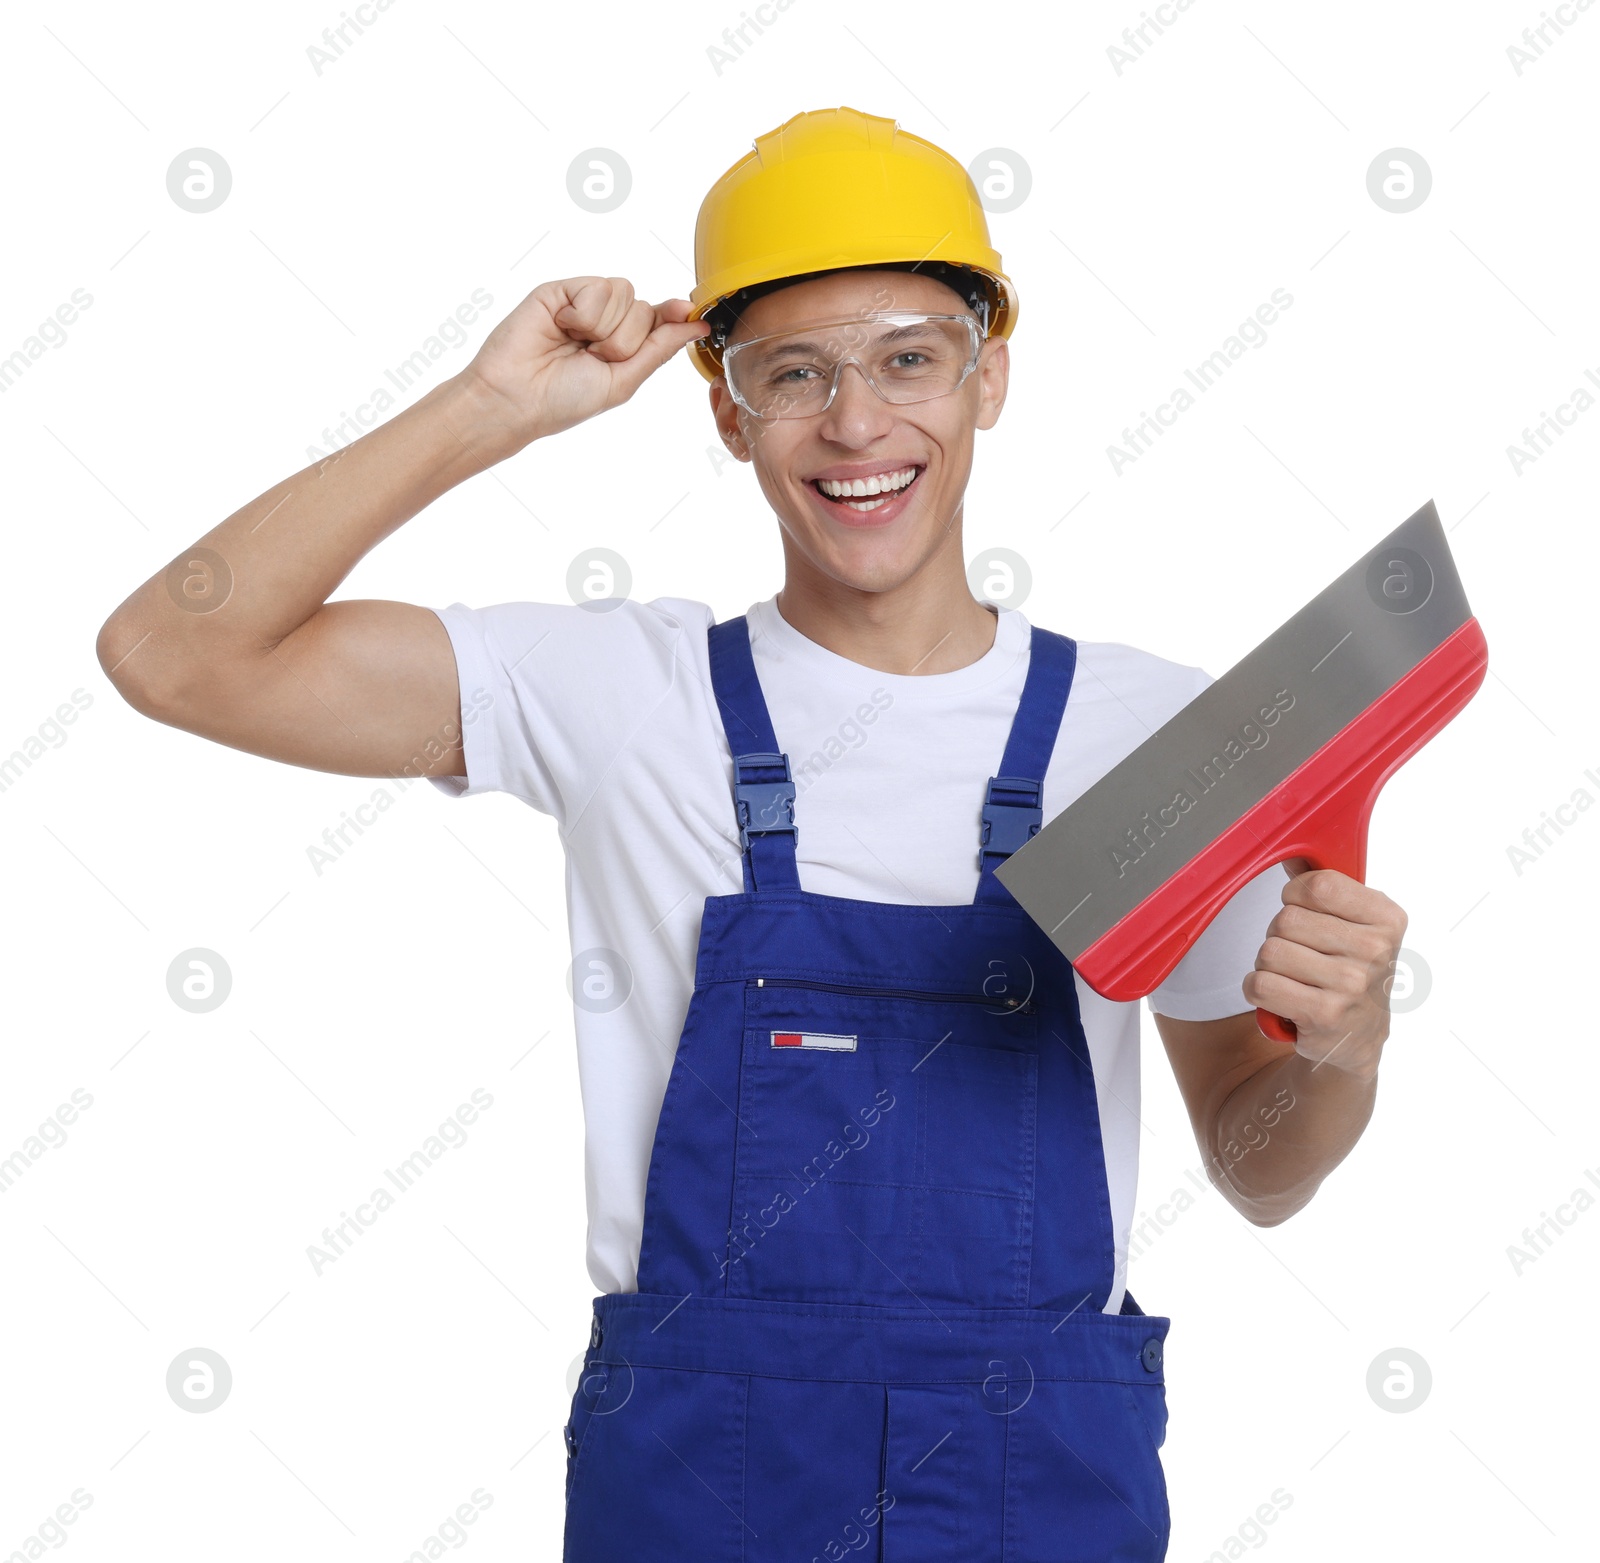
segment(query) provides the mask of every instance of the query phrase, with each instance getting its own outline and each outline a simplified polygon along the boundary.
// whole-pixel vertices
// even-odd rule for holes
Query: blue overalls
[[[1070,965],[991,874],[1041,823],[1042,784],[1075,669],[1075,642],[1034,626],[1026,680],[1001,763],[983,801],[978,892],[970,906],[901,905],[807,893],[798,886],[793,785],[755,674],[744,617],[711,627],[709,666],[731,753],[746,891],[706,898],[692,994],[651,1149],[637,1292],[600,1295],[567,1436],[566,1563],[803,1563],[859,1556],[891,1563],[1103,1563],[1164,1558],[1171,1522],[1158,1450],[1167,1429],[1162,1350],[1170,1320],[1143,1314],[1130,1298],[1108,1315],[1115,1255],[1095,1087]]]

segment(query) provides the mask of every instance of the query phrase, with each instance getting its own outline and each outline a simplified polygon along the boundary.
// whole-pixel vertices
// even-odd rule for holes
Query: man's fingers
[[[632,284],[622,278],[584,278],[568,296],[568,303],[551,314],[555,323],[569,338],[589,342],[604,341],[631,310],[635,302]]]
[[[1285,906],[1272,918],[1266,934],[1290,940],[1331,956],[1343,956],[1371,963],[1386,963],[1390,958],[1391,945],[1388,935],[1377,926],[1352,921],[1296,904]]]
[[[608,363],[622,363],[632,358],[649,337],[656,323],[655,312],[650,305],[642,301],[633,300],[607,333],[590,342],[588,350],[592,355]]]
[[[710,334],[705,321],[688,322],[691,303],[683,298],[667,299],[657,306],[635,297],[632,285],[625,278],[581,277],[557,284],[563,295],[549,300],[550,318],[558,330],[588,359],[604,364],[610,372],[610,384],[604,395],[604,405],[615,406],[634,395],[641,383],[690,342]]]
[[[1331,996],[1320,989],[1275,972],[1256,970],[1246,976],[1242,988],[1246,1002],[1292,1021],[1300,1029],[1315,1029],[1323,1025],[1328,1017]]]
[[[703,321],[689,323],[662,321],[654,327],[635,354],[626,361],[614,366],[614,372],[626,389],[626,394],[631,395],[645,379],[663,365],[688,343],[709,334],[709,329]]]
[[[584,279],[567,291],[567,302],[552,311],[551,318],[560,330],[571,339],[592,340],[598,333],[599,323],[608,295],[603,279]]]
[[[611,321],[614,309],[603,310],[588,339],[587,352],[593,357],[619,367],[627,365],[630,392],[688,342],[709,334],[709,327],[699,322],[690,324],[684,319],[691,307],[687,300],[671,299],[656,307],[631,297],[631,286],[626,310]],[[581,335],[576,329],[568,334]]]
[[[1256,960],[1256,969],[1287,977],[1316,988],[1353,996],[1364,991],[1368,983],[1363,967],[1347,960],[1312,949],[1288,939],[1269,935],[1263,944]]]
[[[1328,869],[1314,869],[1295,876],[1286,883],[1281,893],[1284,906],[1301,906],[1355,922],[1381,927],[1397,934],[1404,931],[1405,917],[1400,908],[1384,894],[1339,871]]]

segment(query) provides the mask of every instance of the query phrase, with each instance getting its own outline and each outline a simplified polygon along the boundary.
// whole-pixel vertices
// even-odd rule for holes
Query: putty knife
[[[1099,995],[1122,1002],[1145,996],[1161,983],[1234,893],[1262,870],[1294,856],[1364,881],[1368,821],[1379,790],[1389,775],[1458,713],[1482,683],[1488,666],[1485,637],[1468,604],[1431,500],[1053,819],[995,870],[998,879]],[[1293,1042],[1293,1022],[1258,1009],[1258,1025],[1270,1039]]]

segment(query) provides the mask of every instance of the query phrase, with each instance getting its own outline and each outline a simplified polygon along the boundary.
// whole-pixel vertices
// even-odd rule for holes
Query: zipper
[[[757,977],[751,980],[756,988],[773,987],[800,988],[869,997],[928,1002],[962,1002],[982,1005],[992,1010],[998,1008],[1015,1013],[1033,1013],[1037,1010],[1032,999],[996,998],[980,994],[919,991],[834,983],[806,979]]]

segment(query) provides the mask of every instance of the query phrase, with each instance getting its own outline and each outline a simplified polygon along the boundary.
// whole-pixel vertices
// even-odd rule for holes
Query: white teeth
[[[893,472],[876,475],[865,479],[845,480],[818,480],[818,487],[828,496],[838,498],[847,496],[854,497],[893,493],[909,485],[918,470],[914,466]],[[854,508],[877,508],[871,506]]]

